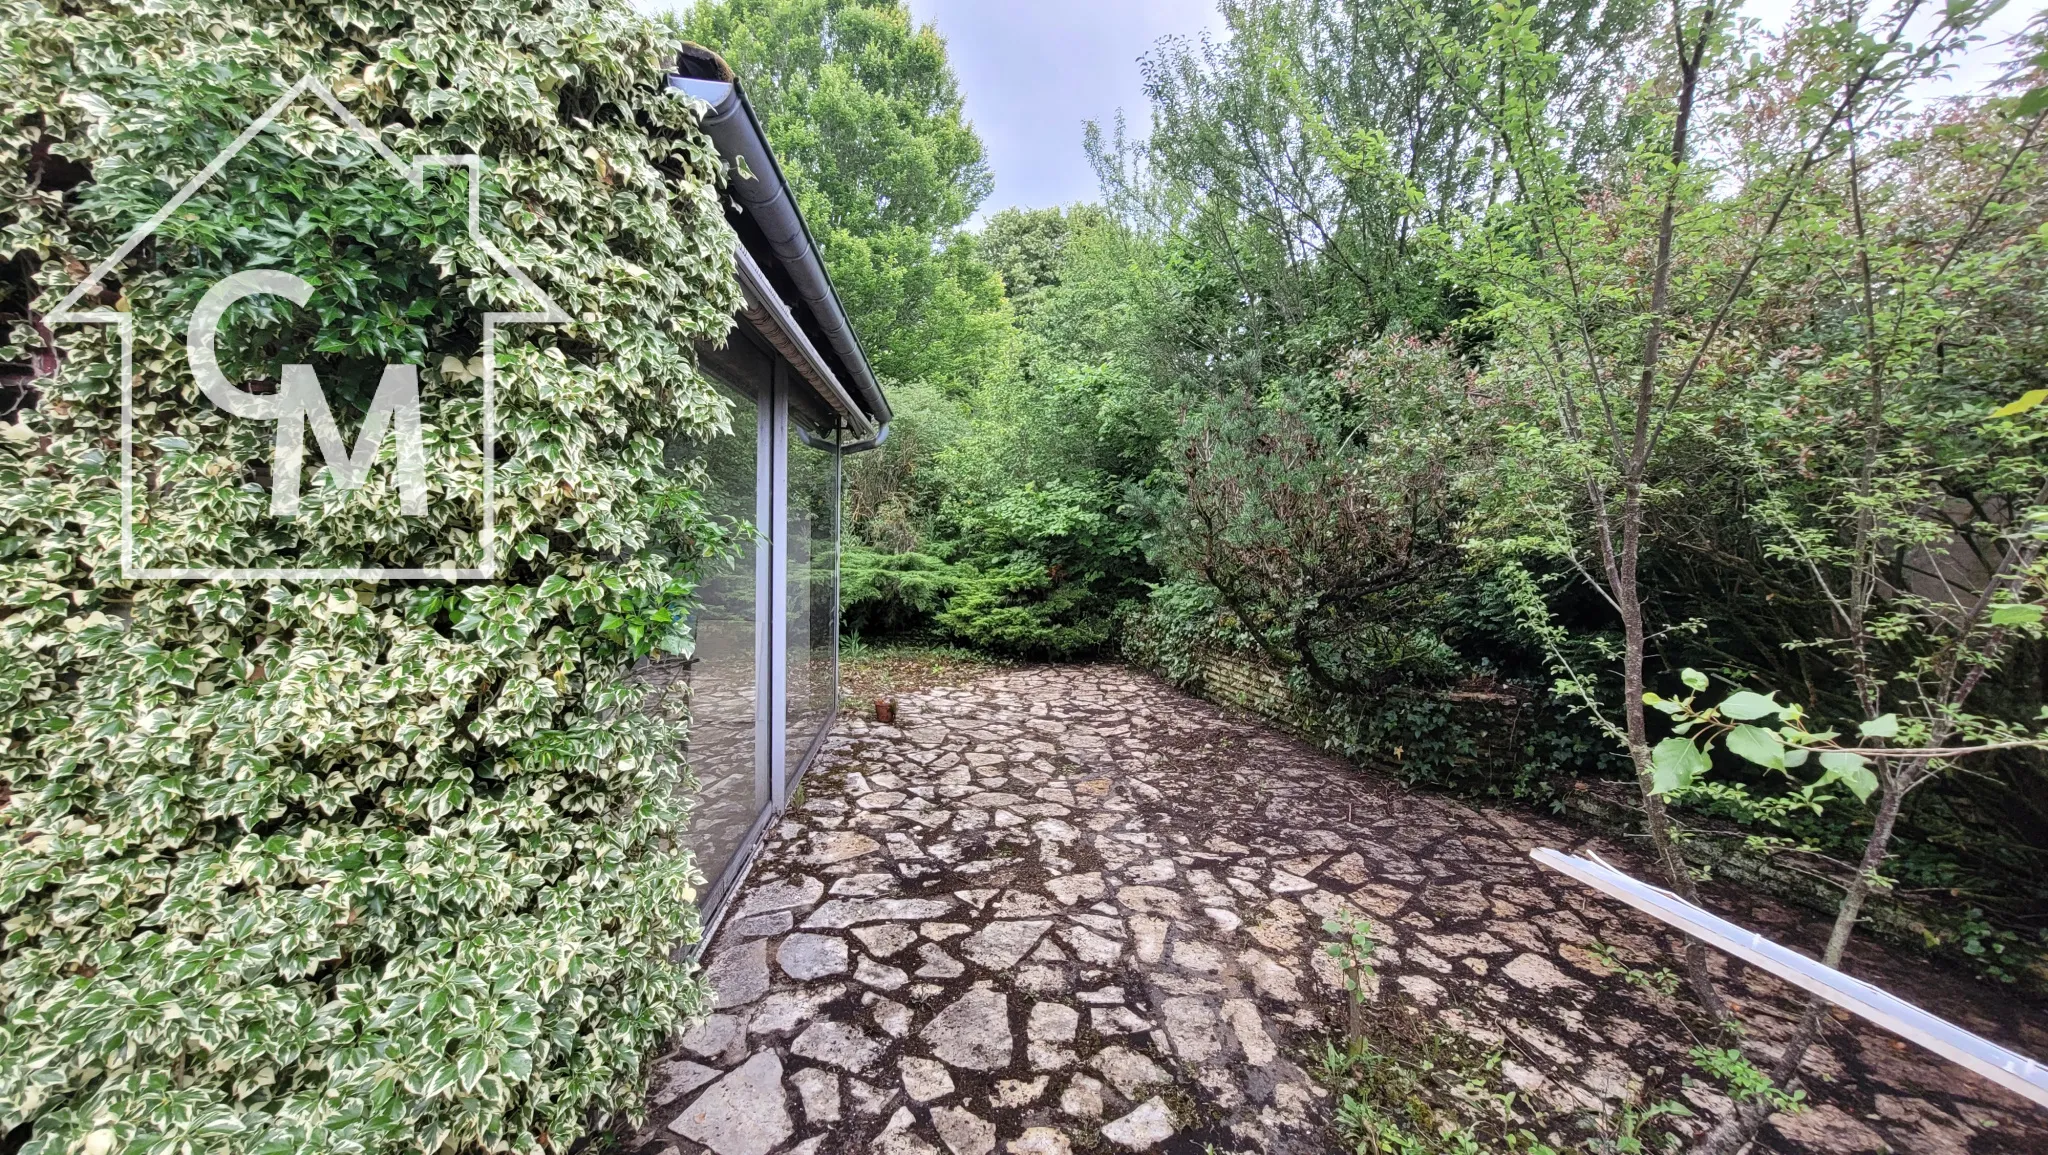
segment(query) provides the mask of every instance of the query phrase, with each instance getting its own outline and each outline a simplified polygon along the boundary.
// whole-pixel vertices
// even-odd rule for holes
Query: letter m
[[[344,491],[358,488],[366,478],[395,415],[397,444],[396,481],[404,516],[422,516],[426,510],[425,456],[422,433],[417,367],[404,364],[386,365],[354,448],[348,449],[331,413],[312,365],[290,364],[284,367],[273,462],[272,515],[285,517],[298,513],[305,429],[310,424],[322,456]]]

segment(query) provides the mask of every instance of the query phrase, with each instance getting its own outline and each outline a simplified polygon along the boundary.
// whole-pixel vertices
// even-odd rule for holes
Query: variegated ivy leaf
[[[92,267],[300,76],[315,75],[398,156],[483,153],[482,230],[578,322],[501,328],[496,348],[498,540],[516,544],[494,584],[122,581],[120,343],[90,324],[55,327],[62,371],[0,439],[0,769],[13,795],[0,817],[0,1131],[33,1123],[30,1151],[380,1152],[569,1148],[597,1117],[638,1111],[642,1057],[705,1004],[702,985],[671,949],[695,936],[696,867],[677,847],[690,782],[673,723],[636,716],[622,673],[686,612],[696,567],[718,532],[661,445],[727,425],[729,409],[695,368],[695,343],[723,338],[738,303],[717,157],[688,104],[660,91],[671,35],[622,4],[191,0],[148,6],[0,0],[0,86],[14,123],[93,177],[65,195],[13,195],[0,204],[6,247],[40,254],[38,309],[49,310]],[[464,229],[467,174],[434,174],[421,194],[347,160],[351,136],[317,103],[292,107],[116,272],[119,311],[132,322],[139,552],[186,565],[439,565],[473,560],[482,546],[482,311],[530,305]],[[280,347],[221,345],[240,377],[304,351],[307,360],[420,364],[430,501],[424,517],[400,516],[387,451],[356,491],[309,464],[298,517],[278,520],[251,461],[269,459],[271,429],[196,403],[181,318],[224,271],[257,266],[299,271],[320,287],[304,309],[265,312]]]

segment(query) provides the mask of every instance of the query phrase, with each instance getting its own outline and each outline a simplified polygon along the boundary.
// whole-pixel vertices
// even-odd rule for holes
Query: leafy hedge
[[[850,635],[867,638],[908,634],[927,629],[972,570],[921,552],[885,553],[850,540],[842,548],[839,573],[842,629]]]
[[[1028,485],[988,502],[955,501],[946,511],[946,527],[953,539],[937,544],[947,557],[914,551],[884,552],[854,542],[847,545],[841,562],[843,623],[848,631],[863,638],[942,636],[979,649],[1014,657],[1070,659],[1101,653],[1114,638],[1116,617],[1143,593],[1144,562],[1137,530],[1116,515],[1113,502],[1084,486],[1061,484],[1043,487]]]
[[[1627,766],[1584,718],[1551,703],[1552,689],[1525,669],[1506,669],[1492,660],[1512,656],[1517,638],[1500,622],[1499,591],[1485,574],[1460,573],[1450,578],[1449,608],[1412,623],[1419,632],[1444,639],[1438,644],[1474,653],[1453,654],[1463,671],[1519,692],[1531,705],[1510,723],[1511,743],[1498,741],[1501,719],[1494,710],[1462,708],[1447,696],[1450,680],[1407,669],[1371,695],[1336,694],[1318,686],[1299,666],[1282,671],[1289,697],[1302,714],[1308,735],[1348,759],[1382,769],[1405,785],[1440,789],[1466,797],[1539,802],[1551,797],[1556,780],[1579,775],[1619,776]],[[1206,655],[1219,653],[1271,665],[1245,625],[1223,605],[1216,591],[1194,579],[1164,582],[1122,619],[1120,641],[1125,656],[1183,688],[1201,686]],[[1475,627],[1468,634],[1448,625],[1451,620]]]
[[[119,345],[102,326],[56,326],[57,373],[33,379],[29,407],[0,442],[0,1128],[29,1152],[563,1150],[604,1113],[638,1109],[645,1052],[704,1005],[702,986],[672,948],[696,936],[692,859],[675,845],[687,782],[673,730],[636,718],[629,665],[675,637],[697,561],[719,542],[686,478],[663,469],[663,440],[720,425],[726,409],[693,368],[692,342],[724,332],[737,302],[716,157],[688,105],[659,91],[672,34],[617,3],[524,0],[0,2],[0,117],[14,161],[0,168],[0,259],[9,256],[0,369],[51,364],[28,308],[45,311],[299,76],[316,75],[398,155],[484,153],[483,230],[575,320],[499,331],[497,397],[499,579],[491,583],[123,582],[119,565]],[[535,306],[466,236],[463,175],[430,175],[420,195],[351,155],[343,128],[308,97],[117,271],[101,301],[134,317],[139,549],[151,558],[213,564],[409,565],[475,561],[481,522],[476,362],[485,310]],[[308,468],[304,509],[291,521],[268,516],[268,426],[226,419],[194,388],[181,342],[189,304],[225,271],[259,265],[295,271],[318,286],[309,308],[231,312],[222,363],[244,383],[284,360],[315,360],[352,439],[365,374],[388,361],[420,364],[431,492],[427,517],[397,517],[388,460],[352,493]]]

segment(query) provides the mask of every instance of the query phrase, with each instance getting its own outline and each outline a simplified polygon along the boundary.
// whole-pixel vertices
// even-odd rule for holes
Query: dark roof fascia
[[[828,404],[848,400],[865,420],[848,422],[864,447],[874,441],[893,415],[832,285],[819,252],[739,82],[671,74],[668,87],[711,106],[701,125],[733,168],[728,189],[734,206],[733,225],[784,313],[798,323],[798,336],[816,356],[812,368],[831,369],[832,385],[818,386]],[[750,306],[769,305],[768,301],[750,300]],[[792,357],[800,372],[808,366]]]

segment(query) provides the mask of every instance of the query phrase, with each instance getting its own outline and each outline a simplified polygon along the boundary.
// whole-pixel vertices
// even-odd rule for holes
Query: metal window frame
[[[771,811],[778,813],[786,808],[789,795],[786,762],[789,652],[788,647],[788,399],[790,368],[780,357],[774,363],[771,404],[761,408],[770,427],[764,430],[764,476],[770,531],[769,561],[760,603],[768,608],[768,636],[770,678],[763,704],[767,724],[764,769],[770,780]]]
[[[775,573],[778,579],[774,584],[777,674],[773,710],[776,726],[773,771],[778,791],[774,806],[778,812],[786,807],[833,730],[839,706],[839,557],[841,553],[843,458],[836,429],[827,439],[792,423],[789,398],[798,381],[791,367],[778,360],[773,452],[775,469]],[[789,455],[793,440],[830,453],[832,489],[831,536],[834,563],[829,624],[833,676],[831,700],[823,724],[810,736],[793,770],[788,764],[788,676],[792,657],[788,635],[790,579],[789,568]]]
[[[839,706],[839,568],[843,522],[843,452],[838,431],[828,439],[792,425],[790,397],[801,384],[784,357],[771,354],[769,379],[743,385],[727,381],[727,388],[752,398],[756,420],[756,486],[754,519],[758,537],[754,560],[755,650],[754,772],[756,817],[737,854],[706,893],[700,907],[706,918],[697,953],[707,949],[737,890],[751,870],[768,826],[780,817],[833,730]],[[790,771],[788,746],[790,577],[789,572],[789,454],[792,437],[831,453],[833,561],[830,624],[832,695],[826,719],[806,745],[793,775]]]
[[[796,426],[799,439],[813,448],[830,453],[832,493],[831,512],[831,539],[833,546],[833,562],[829,631],[832,674],[832,694],[824,722],[808,742],[794,777],[788,778],[790,793],[794,792],[813,765],[835,726],[841,702],[839,637],[840,617],[840,562],[843,551],[843,467],[844,453],[839,444],[841,433],[835,430],[829,440]],[[791,427],[786,420],[783,427],[787,433]],[[784,658],[787,663],[788,652],[785,646]]]

